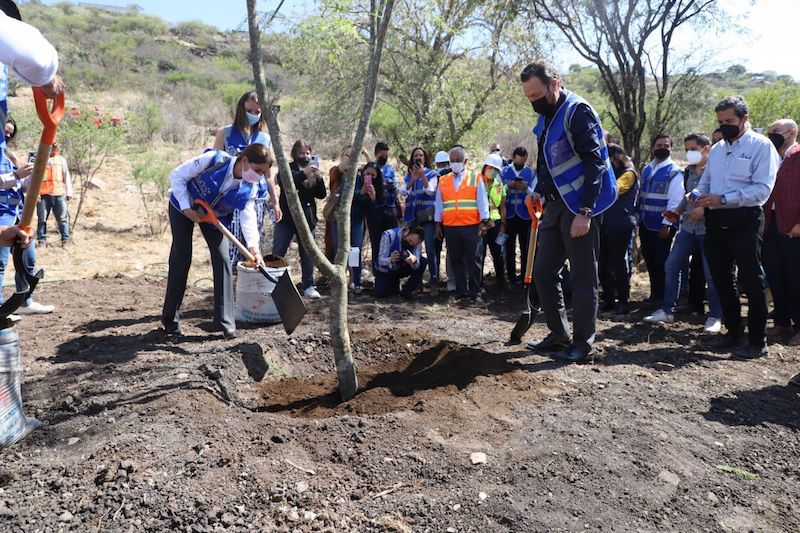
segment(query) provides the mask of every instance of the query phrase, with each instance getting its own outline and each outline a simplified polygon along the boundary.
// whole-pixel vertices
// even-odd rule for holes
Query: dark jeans
[[[579,349],[586,352],[590,350],[595,339],[598,290],[598,256],[600,219],[592,219],[589,232],[584,237],[574,238],[570,237],[570,230],[574,216],[561,200],[549,202],[545,210],[539,227],[538,246],[533,275],[542,310],[550,331],[564,337],[570,337],[564,297],[560,281],[560,277],[566,259],[570,264],[570,282],[572,293],[573,321],[573,344]]]
[[[51,211],[54,213],[57,223],[62,242],[69,240],[70,236],[69,231],[67,203],[65,196],[42,195],[40,200],[37,204],[37,216],[38,220],[37,229],[37,239],[45,242],[47,233],[47,221]]]
[[[293,220],[289,216],[285,216],[274,228],[273,247],[272,253],[281,257],[285,257],[292,240],[297,233]],[[313,274],[314,265],[310,256],[305,250],[298,237],[298,243],[302,275],[302,287],[304,290],[314,285]],[[313,236],[316,224],[310,226],[311,231]]]
[[[357,287],[361,286],[362,263],[361,258],[363,254],[364,226],[364,218],[359,216],[353,216],[351,213],[350,240],[350,244],[351,248],[359,248],[359,266],[355,267],[350,267],[352,274],[351,282]],[[332,224],[334,255],[338,249],[338,224],[334,221]]]
[[[740,208],[706,210],[707,230],[704,242],[704,250],[713,282],[719,294],[724,322],[730,335],[740,335],[743,331],[741,313],[741,304],[736,282],[736,271],[748,300],[748,343],[753,346],[763,346],[766,342],[767,305],[766,301],[764,272],[761,263],[761,250],[764,219],[763,210],[759,207]]]
[[[184,296],[192,258],[192,235],[195,224],[170,203],[169,214],[172,237],[166,294],[162,312],[162,322],[167,329],[179,321],[179,310]],[[199,225],[210,252],[213,275],[214,295],[214,322],[226,330],[235,330],[233,287],[232,278],[232,268],[229,259],[229,242],[217,228],[207,222]]]
[[[22,252],[22,257],[23,263],[27,271],[32,273],[35,271],[36,253],[36,248],[34,244],[32,244]],[[0,247],[0,288],[2,285],[5,271],[10,259],[11,247]],[[0,291],[0,305],[5,301],[1,288]],[[29,297],[23,305],[27,306],[31,304],[32,298]],[[21,290],[17,283],[16,290]]]
[[[666,239],[660,239],[658,231],[651,231],[641,225],[639,227],[639,233],[642,255],[646,263],[650,282],[650,293],[649,300],[654,303],[663,304],[663,299],[665,287],[665,264],[670,251],[672,240],[672,236]]]
[[[490,252],[498,286],[502,286],[505,280],[504,271],[504,259],[502,247],[495,242],[500,232],[500,228],[499,221],[495,221],[495,226],[486,232],[482,239],[480,247],[481,255],[480,265],[481,263],[481,286],[483,285],[484,275],[484,269],[487,247]]]
[[[425,235],[425,251],[427,259],[427,263],[430,274],[430,286],[434,286],[438,287],[439,281],[439,253],[441,246],[437,245],[436,232],[436,227],[435,222],[426,222],[421,224]]]
[[[482,258],[480,248],[482,241],[477,224],[467,226],[444,226],[443,230],[445,237],[449,256],[451,260],[456,284],[457,293],[474,298],[480,295],[481,267]]]
[[[697,310],[703,312],[705,308],[704,306],[706,297],[706,281],[710,285],[714,285],[711,279],[706,280],[705,271],[707,266],[701,243],[697,242],[691,253],[692,257],[689,266],[689,285],[688,304],[693,310]]]
[[[599,261],[599,277],[603,292],[603,301],[609,303],[627,303],[629,299],[631,270],[628,255],[634,231],[631,229],[626,231],[617,231],[611,232],[601,231],[600,238]]]
[[[793,323],[795,328],[800,328],[800,238],[791,238],[779,232],[774,220],[764,237],[763,262],[767,279],[773,297],[774,313],[774,322],[776,326],[789,326]]]
[[[510,282],[514,282],[518,279],[516,272],[516,255],[517,241],[519,244],[521,263],[520,278],[524,277],[527,261],[528,247],[531,228],[531,221],[523,219],[519,217],[514,217],[506,220],[506,231],[508,238],[505,244],[505,251],[506,271]]]
[[[408,281],[402,286],[402,293],[406,295],[412,294],[420,285],[426,268],[428,264],[426,257],[422,256],[418,268],[414,269],[409,265],[404,262],[399,269],[388,272],[388,273],[375,269],[375,280],[374,297],[386,297],[396,295],[400,292],[400,283],[401,279],[408,277]]]

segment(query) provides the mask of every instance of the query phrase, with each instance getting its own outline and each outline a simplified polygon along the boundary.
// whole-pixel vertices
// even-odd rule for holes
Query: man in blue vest
[[[532,196],[545,198],[546,206],[539,228],[538,250],[533,275],[542,310],[551,333],[533,348],[556,353],[557,358],[572,362],[584,361],[592,357],[598,301],[598,274],[599,220],[592,220],[613,205],[617,195],[617,184],[609,158],[603,129],[597,114],[585,100],[562,88],[560,76],[552,66],[541,60],[527,65],[521,73],[522,89],[539,118],[534,131],[538,139],[539,154],[537,165],[538,183]],[[570,265],[574,329],[571,337],[559,276],[568,258]]]
[[[685,192],[683,172],[671,158],[672,140],[670,135],[657,135],[652,144],[652,153],[654,158],[644,168],[641,173],[642,180],[639,204],[639,234],[642,254],[647,266],[650,284],[650,293],[647,303],[654,308],[663,305],[665,285],[665,264],[669,255],[672,241],[679,218],[676,212]]]
[[[502,174],[503,183],[507,187],[506,206],[505,232],[508,236],[508,240],[505,244],[505,257],[509,283],[513,284],[519,281],[516,274],[516,245],[518,240],[521,259],[521,277],[523,276],[526,266],[531,219],[524,202],[526,196],[535,191],[536,179],[535,174],[532,168],[526,165],[528,158],[528,151],[523,146],[518,146],[513,150],[511,163],[504,167]]]

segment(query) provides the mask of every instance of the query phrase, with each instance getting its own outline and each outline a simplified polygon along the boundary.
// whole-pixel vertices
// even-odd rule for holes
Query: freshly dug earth
[[[253,531],[799,531],[800,523],[800,389],[785,384],[800,368],[799,350],[775,344],[769,356],[759,361],[735,360],[702,348],[702,317],[691,317],[665,328],[641,325],[641,311],[622,322],[600,320],[598,342],[604,357],[593,365],[563,365],[523,347],[503,346],[521,307],[520,290],[489,294],[486,308],[423,298],[417,304],[391,300],[377,303],[366,293],[352,299],[350,321],[362,392],[349,403],[337,402],[328,329],[327,298],[313,304],[305,321],[290,339],[279,326],[239,330],[239,338],[227,341],[211,329],[210,293],[195,288],[186,293],[184,321],[185,338],[167,339],[158,328],[164,281],[119,277],[43,286],[38,299],[57,305],[54,315],[27,317],[19,324],[26,366],[24,393],[26,411],[48,423],[21,444],[0,452],[0,531],[110,530]],[[546,333],[540,317],[526,338],[532,342]]]

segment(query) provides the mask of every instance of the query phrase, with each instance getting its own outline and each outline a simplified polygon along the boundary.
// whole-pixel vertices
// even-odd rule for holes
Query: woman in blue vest
[[[671,158],[672,140],[670,135],[657,135],[652,144],[653,158],[641,172],[641,188],[638,209],[640,214],[639,227],[639,235],[642,255],[646,263],[650,282],[650,294],[646,302],[652,306],[662,306],[665,287],[665,266],[671,247],[673,237],[675,233],[674,222],[669,214],[674,213],[683,198],[684,192],[683,172]]]
[[[431,168],[430,155],[421,147],[417,147],[412,150],[409,160],[409,170],[399,187],[399,195],[406,198],[404,213],[404,220],[408,226],[417,225],[423,229],[425,236],[424,240],[430,276],[429,284],[432,296],[438,295],[439,285],[439,269],[435,225],[433,218],[435,207],[435,197],[439,174]]]
[[[616,176],[619,196],[615,202],[604,214],[601,226],[599,257],[599,276],[603,294],[601,311],[611,311],[618,316],[628,314],[628,305],[631,273],[628,257],[634,235],[636,224],[636,215],[635,211],[639,188],[639,177],[631,161],[619,145],[609,143],[608,148],[609,156]]]
[[[221,222],[229,228],[234,210],[240,211],[240,222],[246,245],[259,262],[263,262],[259,249],[259,238],[255,205],[259,183],[269,171],[273,163],[270,150],[262,144],[250,144],[235,158],[223,151],[211,150],[182,164],[173,171],[170,178],[172,188],[169,209],[172,239],[166,295],[162,313],[162,322],[167,333],[180,335],[179,312],[185,290],[192,257],[192,236],[195,224],[200,222],[193,202],[198,198],[208,202]],[[232,269],[228,257],[229,242],[215,226],[205,223],[199,225],[210,251],[214,285],[214,322],[226,339],[235,337]]]
[[[233,123],[221,128],[217,133],[214,143],[214,149],[224,151],[236,157],[247,145],[259,143],[270,148],[272,144],[256,92],[250,91],[242,95],[237,104]],[[278,191],[275,177],[266,175],[264,180],[258,184],[258,195],[255,205],[260,236],[263,238],[265,217],[267,211],[271,210],[271,216],[276,223],[283,217],[278,199]],[[239,222],[239,213],[235,211],[232,217],[231,230],[240,241],[243,237]],[[232,265],[235,269],[236,263],[243,258],[236,247],[230,244],[230,257]],[[269,196],[269,204],[266,203]]]

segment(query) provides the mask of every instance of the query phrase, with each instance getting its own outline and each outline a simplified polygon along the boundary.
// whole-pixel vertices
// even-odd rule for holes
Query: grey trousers
[[[172,238],[172,244],[169,259],[169,268],[166,295],[162,312],[162,323],[167,327],[179,321],[179,310],[184,296],[192,257],[192,235],[195,224],[171,204],[169,210]],[[235,330],[233,287],[231,264],[229,260],[229,243],[220,231],[210,224],[201,222],[200,229],[210,251],[213,274],[214,296],[214,323],[224,329]]]
[[[456,291],[460,294],[474,298],[480,295],[480,286],[482,270],[482,256],[481,252],[482,238],[479,234],[479,225],[472,225],[468,226],[442,226],[448,252],[448,257],[451,261],[456,284]]]
[[[561,336],[570,337],[569,327],[559,275],[567,258],[570,264],[570,280],[572,288],[573,328],[573,345],[585,352],[590,350],[595,338],[598,298],[598,260],[600,219],[592,219],[589,233],[582,237],[574,239],[570,236],[570,229],[574,217],[563,201],[549,201],[539,226],[538,246],[535,258],[533,277],[540,300],[540,304],[550,331]]]

